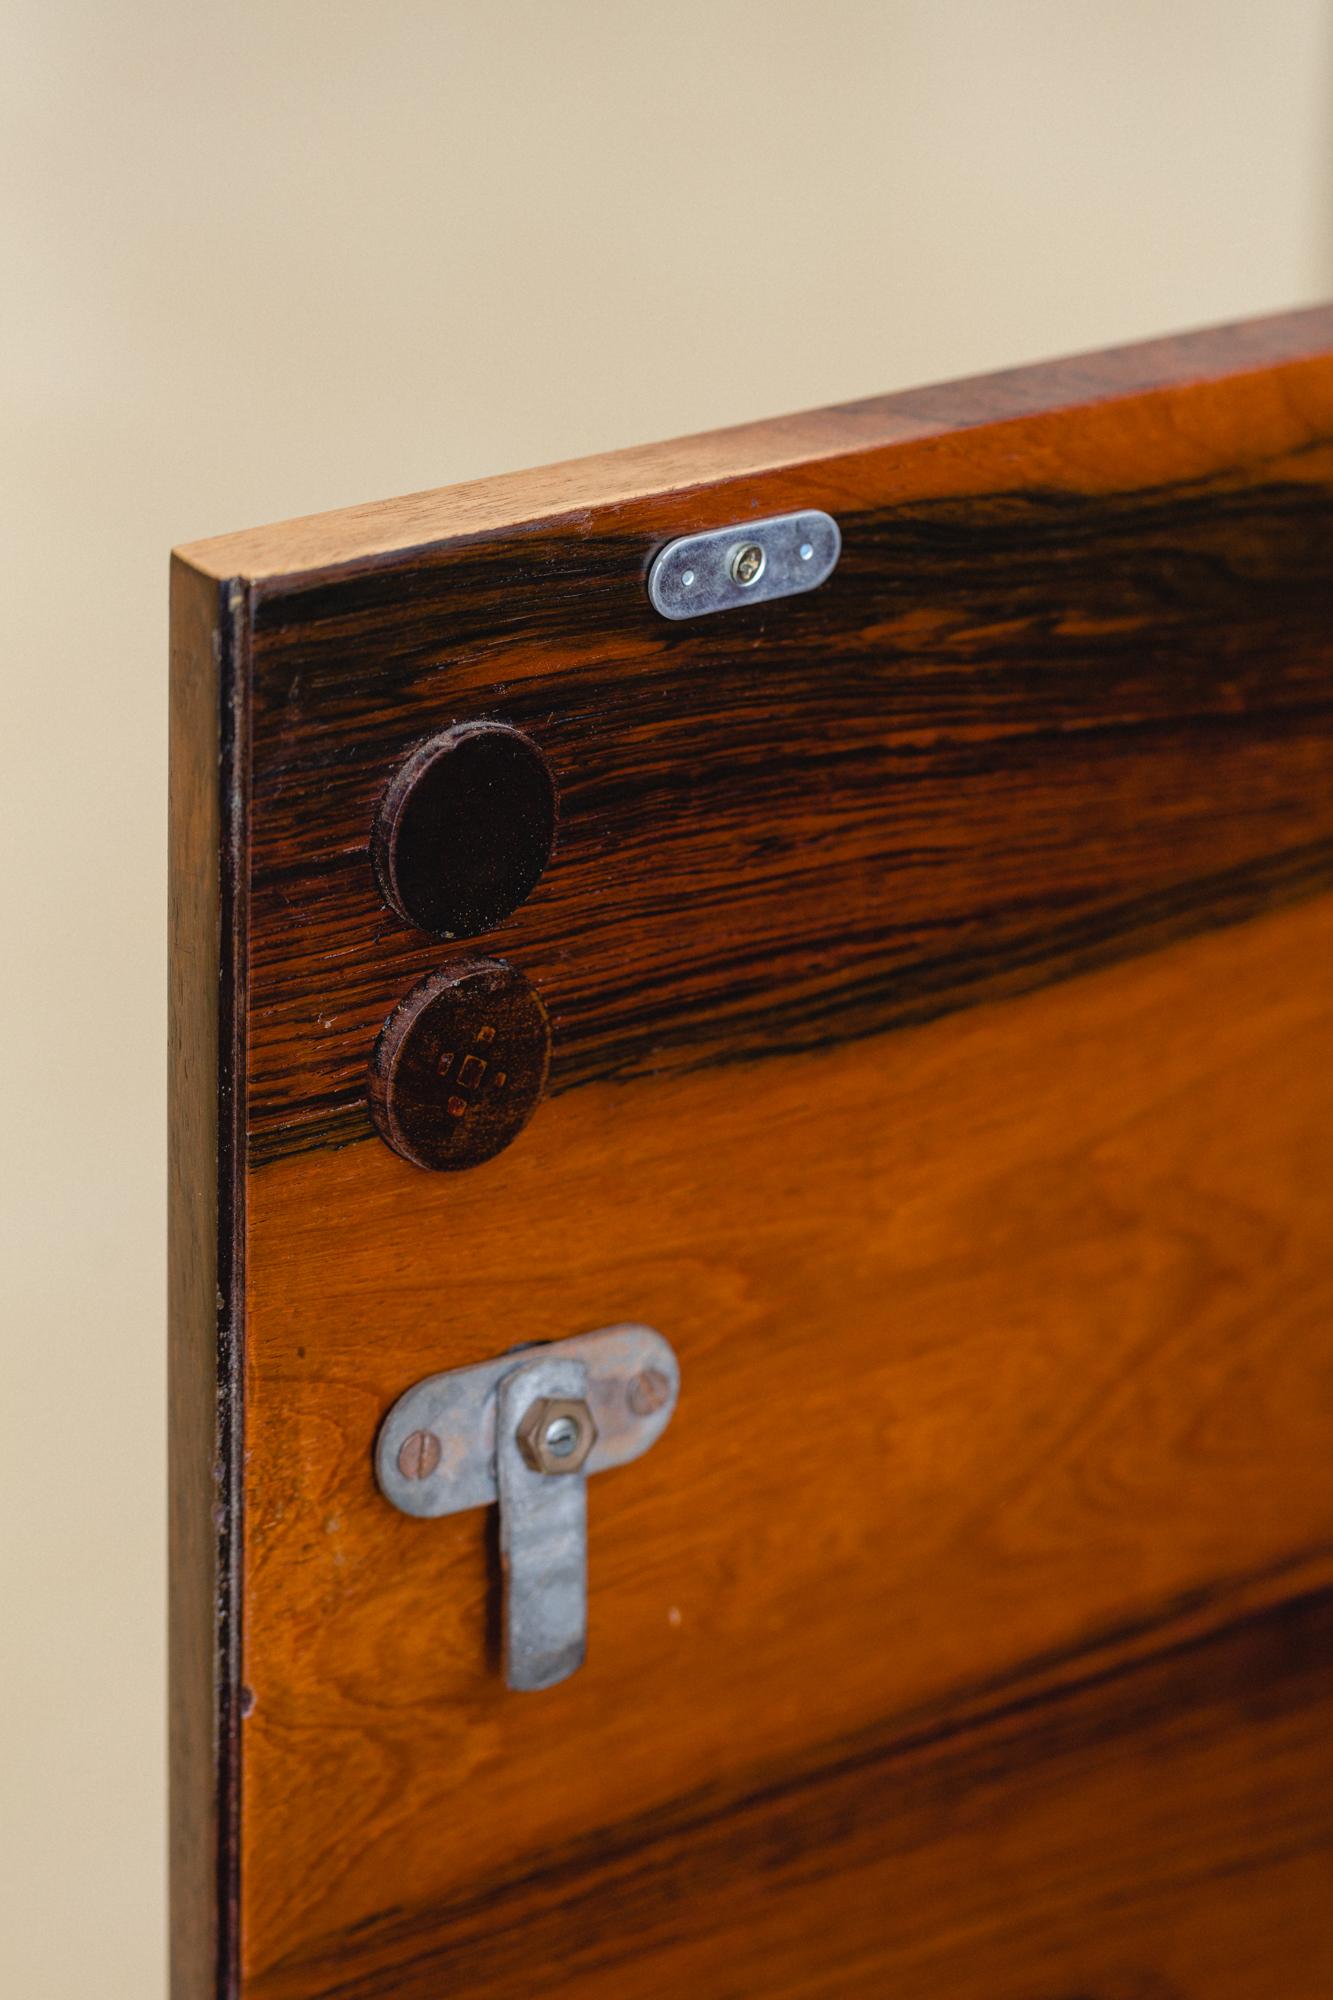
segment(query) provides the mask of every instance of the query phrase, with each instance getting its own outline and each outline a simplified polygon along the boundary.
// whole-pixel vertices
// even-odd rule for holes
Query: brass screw
[[[758,543],[741,545],[734,553],[731,560],[730,571],[733,580],[742,587],[750,586],[758,580],[765,566],[765,552]]]
[[[636,1375],[629,1383],[626,1394],[629,1407],[636,1416],[647,1417],[665,1406],[670,1396],[670,1383],[666,1375],[659,1369],[649,1368]]]
[[[430,1431],[417,1430],[408,1436],[400,1448],[397,1461],[399,1472],[406,1479],[416,1481],[430,1476],[439,1464],[441,1453],[441,1444],[437,1435]]]
[[[526,1461],[532,1469],[547,1475],[575,1473],[583,1467],[597,1439],[596,1427],[588,1404],[580,1398],[538,1398],[525,1413],[517,1428],[516,1439]]]

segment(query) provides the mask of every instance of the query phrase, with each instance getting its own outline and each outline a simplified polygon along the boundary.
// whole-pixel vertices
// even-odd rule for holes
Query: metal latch
[[[399,1398],[384,1420],[375,1447],[375,1473],[382,1494],[405,1514],[438,1518],[499,1500],[504,1591],[505,1674],[509,1687],[528,1691],[553,1686],[577,1670],[585,1658],[587,1621],[587,1477],[634,1460],[655,1444],[672,1416],[679,1391],[679,1365],[668,1341],[650,1328],[628,1323],[511,1353],[485,1363],[425,1378]]]

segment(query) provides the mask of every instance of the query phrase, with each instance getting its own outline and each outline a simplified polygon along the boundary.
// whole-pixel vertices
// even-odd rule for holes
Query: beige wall
[[[10,0],[0,13],[0,479],[4,672],[0,682],[5,872],[4,1310],[0,1433],[0,1991],[21,2000],[150,2000],[161,1992],[162,1806],[165,555],[170,542],[280,516],[1306,300],[1330,289],[1333,27],[1328,0],[618,0],[364,0],[103,0]]]

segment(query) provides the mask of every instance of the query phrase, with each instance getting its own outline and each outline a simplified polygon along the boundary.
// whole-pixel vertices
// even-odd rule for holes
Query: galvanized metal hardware
[[[840,558],[841,538],[837,522],[822,510],[807,510],[678,538],[662,549],[654,560],[648,578],[648,595],[655,609],[667,619],[680,620],[809,591],[826,581]]]
[[[577,1399],[541,1397],[532,1402],[518,1425],[516,1438],[524,1459],[532,1470],[548,1475],[567,1475],[580,1471],[596,1440],[596,1427],[587,1403],[581,1397]]]
[[[631,1462],[649,1449],[667,1427],[679,1396],[679,1367],[670,1345],[658,1332],[629,1323],[500,1356],[492,1361],[426,1378],[407,1391],[386,1415],[375,1446],[375,1472],[380,1491],[402,1513],[433,1519],[498,1501],[504,1588],[505,1673],[509,1687],[528,1691],[553,1686],[575,1671],[585,1659],[587,1620],[587,1479],[593,1473]]]

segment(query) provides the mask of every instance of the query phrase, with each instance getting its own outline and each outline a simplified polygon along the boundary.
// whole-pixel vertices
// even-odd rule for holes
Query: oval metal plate
[[[436,1518],[496,1501],[496,1391],[503,1378],[544,1357],[578,1359],[587,1366],[587,1398],[599,1434],[585,1466],[589,1474],[631,1462],[652,1446],[670,1421],[679,1392],[680,1368],[670,1344],[652,1328],[626,1323],[545,1345],[518,1349],[491,1361],[426,1378],[407,1390],[386,1414],[375,1447],[375,1478],[384,1497],[407,1515]],[[410,1478],[399,1468],[399,1455],[406,1440],[416,1432],[432,1433],[441,1446],[438,1461],[425,1477]],[[630,1403],[631,1383],[649,1371],[662,1378],[664,1393],[660,1406],[639,1414]]]
[[[664,547],[654,560],[648,578],[648,595],[655,609],[667,619],[681,620],[810,591],[828,579],[841,553],[841,536],[836,520],[821,510],[807,510],[678,538]],[[744,550],[762,550],[762,565],[749,583],[738,579],[736,565]],[[753,567],[753,559],[740,564],[741,574]]]

